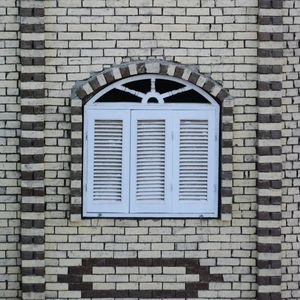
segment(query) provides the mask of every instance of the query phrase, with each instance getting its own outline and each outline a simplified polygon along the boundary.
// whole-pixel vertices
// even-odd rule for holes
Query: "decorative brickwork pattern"
[[[281,147],[281,114],[282,82],[282,11],[282,0],[259,0],[259,13],[258,22],[259,26],[258,71],[258,89],[259,93],[257,102],[258,108],[258,145],[257,149],[258,159],[257,167],[258,171],[258,179],[257,183],[258,193],[257,199],[258,209],[257,249],[258,253],[257,263],[258,269],[257,281],[258,285],[257,300],[281,299],[281,206],[282,170]]]
[[[44,39],[44,1],[31,1],[21,0],[20,5],[20,12],[21,20],[20,27],[21,35],[20,39],[21,57],[20,89],[21,105],[21,135],[20,142],[21,164],[21,192],[22,196],[21,205],[21,254],[22,262],[21,266],[22,278],[22,299],[44,299],[45,284],[44,277],[45,273],[44,256],[44,214],[45,208],[44,197],[45,193],[44,180],[44,103],[45,92],[44,85],[45,78],[44,67],[45,63],[44,52],[45,43]]]
[[[67,275],[59,275],[57,280],[61,283],[68,283],[68,289],[71,291],[81,291],[81,298],[145,298],[150,299],[173,298],[187,299],[188,298],[197,298],[201,291],[209,289],[209,283],[219,283],[224,281],[222,274],[211,274],[209,266],[201,266],[198,259],[171,258],[171,259],[152,258],[140,259],[114,259],[106,258],[99,259],[87,258],[82,260],[82,266],[69,266]]]
[[[100,88],[119,79],[134,75],[145,74],[158,74],[172,76],[189,81],[214,96],[221,104],[221,164],[221,185],[220,189],[221,201],[221,220],[231,220],[232,188],[232,125],[233,119],[232,115],[233,107],[233,99],[229,96],[228,92],[212,80],[189,68],[177,64],[158,61],[149,61],[145,62],[137,62],[121,65],[103,72],[89,80],[77,89],[76,93],[80,99],[76,98],[72,99],[71,103],[72,111],[71,126],[72,130],[71,137],[71,164],[71,221],[81,220],[82,168],[82,152],[83,106]]]

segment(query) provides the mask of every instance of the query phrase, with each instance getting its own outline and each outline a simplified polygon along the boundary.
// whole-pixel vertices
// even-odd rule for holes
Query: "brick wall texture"
[[[0,299],[257,299],[261,300],[300,299],[300,206],[300,121],[299,72],[300,2],[295,0],[49,0],[0,0],[0,192]],[[81,179],[71,177],[82,167],[74,165],[74,157],[79,156],[82,150],[75,141],[77,137],[74,123],[82,123],[81,106],[96,89],[93,85],[97,74],[114,74],[113,71],[132,64],[138,73],[140,63],[145,66],[144,62],[179,67],[182,79],[192,71],[203,80],[202,87],[221,99],[231,99],[223,110],[227,126],[223,127],[224,141],[221,151],[224,161],[223,174],[222,217],[218,219],[152,219],[80,218],[81,199],[71,194]]]

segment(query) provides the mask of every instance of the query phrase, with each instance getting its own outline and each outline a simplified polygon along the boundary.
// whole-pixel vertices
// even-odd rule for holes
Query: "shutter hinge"
[[[215,137],[215,141],[218,141],[218,134],[216,132]]]
[[[214,192],[217,192],[217,186],[218,185],[214,184]]]
[[[87,191],[87,184],[84,185],[85,191]]]
[[[86,132],[85,137],[86,142],[88,139],[88,134]]]

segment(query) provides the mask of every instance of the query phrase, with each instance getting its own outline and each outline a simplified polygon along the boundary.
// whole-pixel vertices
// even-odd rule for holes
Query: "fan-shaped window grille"
[[[218,213],[219,110],[219,105],[211,96],[201,89],[180,79],[153,75],[141,75],[121,80],[101,90],[84,106],[84,179],[83,212],[85,216],[130,217],[217,217]]]

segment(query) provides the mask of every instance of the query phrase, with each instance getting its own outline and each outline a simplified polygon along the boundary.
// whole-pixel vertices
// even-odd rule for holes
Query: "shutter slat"
[[[93,185],[93,199],[97,201],[121,201],[122,191],[122,164],[123,124],[122,120],[95,120],[94,127],[94,148]]]
[[[165,172],[165,120],[137,120],[137,146],[136,185],[136,201],[157,200],[163,201],[165,192],[164,174]]]
[[[182,120],[180,120],[179,147],[179,201],[200,201],[207,200],[207,191],[208,169],[208,120]]]

